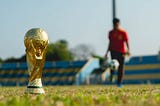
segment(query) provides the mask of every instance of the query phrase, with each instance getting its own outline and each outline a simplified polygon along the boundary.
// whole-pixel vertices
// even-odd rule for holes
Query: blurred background
[[[160,16],[159,12],[160,8],[160,0],[45,0],[47,1],[41,0],[0,0],[0,32],[1,36],[0,43],[0,81],[0,85],[4,86],[27,85],[28,81],[28,77],[24,43],[24,36],[27,31],[32,28],[42,28],[48,33],[50,42],[47,50],[46,61],[44,68],[43,81],[45,85],[69,85],[78,84],[76,85],[85,84],[109,84],[107,79],[109,75],[109,71],[101,68],[101,59],[103,60],[109,41],[108,40],[108,33],[112,28],[112,20],[115,14],[121,21],[121,26],[128,32],[131,52],[132,56],[126,62],[124,82],[126,84],[160,83],[160,41],[159,30],[160,26],[159,22]],[[113,8],[113,1],[116,1],[114,10]],[[117,72],[115,74],[116,77]],[[97,58],[90,58],[95,57]]]
[[[84,46],[90,49],[89,51],[99,56],[104,56],[108,43],[108,32],[112,27],[112,0],[76,0],[49,0],[45,1],[41,0],[16,0],[12,1],[8,0],[0,0],[0,11],[1,15],[0,20],[0,28],[1,36],[0,43],[1,41],[0,50],[1,48],[0,56],[1,60],[7,60],[11,58],[21,58],[25,53],[24,43],[23,42],[25,33],[32,28],[39,27],[44,29],[48,33],[51,44],[63,40],[67,42],[67,46],[69,51],[74,51],[77,47],[85,49]],[[122,0],[116,0],[116,14],[119,19],[120,17],[122,27],[126,29],[129,35],[132,55],[135,56],[150,55],[157,54],[160,48],[159,38],[160,39],[159,33],[159,29],[160,25],[159,22],[160,16],[159,12],[160,6],[159,8],[160,0],[134,0],[130,1]]]

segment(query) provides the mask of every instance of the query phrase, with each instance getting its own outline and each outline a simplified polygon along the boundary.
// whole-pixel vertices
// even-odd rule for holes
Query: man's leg
[[[123,55],[120,55],[118,59],[120,65],[118,71],[118,81],[117,82],[118,86],[121,86],[122,84],[124,73],[124,59]]]
[[[114,72],[114,70],[111,70],[110,79],[110,83],[113,83],[114,81],[114,76],[113,78]]]
[[[117,59],[117,52],[113,51],[111,51],[111,58],[113,59]],[[114,76],[114,70],[111,70],[110,81],[112,83],[113,83],[115,79],[114,80],[113,74]]]

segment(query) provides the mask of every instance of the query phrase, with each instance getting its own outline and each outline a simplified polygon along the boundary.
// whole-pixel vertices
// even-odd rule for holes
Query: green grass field
[[[117,87],[113,85],[111,86],[107,86],[109,85],[103,86],[98,85],[96,86],[44,86],[44,88],[46,92],[46,94],[42,95],[24,94],[25,88],[26,87],[0,87],[0,106],[125,106],[159,106],[160,104],[160,85],[126,85],[122,88],[117,88]]]

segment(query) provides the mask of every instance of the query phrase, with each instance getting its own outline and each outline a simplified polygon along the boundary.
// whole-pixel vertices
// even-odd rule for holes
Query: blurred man
[[[117,59],[120,65],[119,64],[118,73],[118,78],[117,85],[118,87],[122,87],[122,83],[124,72],[124,58],[126,57],[124,57],[127,53],[129,56],[130,52],[130,51],[128,39],[128,35],[126,31],[124,29],[120,28],[120,20],[118,18],[114,18],[113,21],[113,28],[109,33],[108,37],[109,39],[109,43],[107,51],[105,55],[106,58],[108,58],[108,54],[110,50],[111,58],[113,59]],[[113,78],[114,70],[111,70],[110,82],[113,82]]]

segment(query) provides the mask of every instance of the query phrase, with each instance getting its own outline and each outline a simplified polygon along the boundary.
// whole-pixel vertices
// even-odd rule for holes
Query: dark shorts
[[[117,59],[121,67],[121,65],[124,65],[124,57],[123,53],[118,52],[114,51],[111,51],[111,58],[113,59]]]

